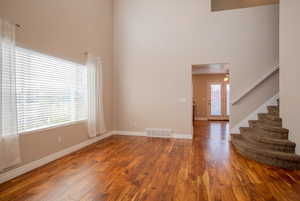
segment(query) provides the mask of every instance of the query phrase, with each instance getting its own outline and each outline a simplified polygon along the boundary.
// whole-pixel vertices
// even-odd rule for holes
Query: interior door
[[[228,83],[219,81],[221,82],[208,82],[208,99],[207,97],[208,103],[208,119],[211,120],[229,120],[230,110],[230,104],[229,99],[230,101],[229,95],[230,97],[230,87]]]

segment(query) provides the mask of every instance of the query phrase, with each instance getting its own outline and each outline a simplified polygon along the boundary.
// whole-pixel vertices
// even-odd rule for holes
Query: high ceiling
[[[279,0],[211,0],[211,10],[214,11],[228,10],[242,8],[252,7],[265,5],[272,4],[278,4],[279,2]]]
[[[217,63],[213,64],[207,64],[193,65],[192,68],[193,74],[221,74],[228,73],[229,71],[229,64],[225,63]]]

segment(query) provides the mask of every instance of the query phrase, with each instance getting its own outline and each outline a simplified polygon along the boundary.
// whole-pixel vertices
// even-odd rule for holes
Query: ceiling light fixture
[[[224,79],[225,82],[229,81],[229,74],[226,74],[225,78]]]

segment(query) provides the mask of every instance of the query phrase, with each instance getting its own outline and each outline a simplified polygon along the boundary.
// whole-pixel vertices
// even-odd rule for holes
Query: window
[[[18,121],[18,128],[19,132],[25,132],[77,121],[84,120],[87,118],[87,71],[85,66],[39,53],[29,50],[21,48],[16,48],[16,81],[17,99]]]

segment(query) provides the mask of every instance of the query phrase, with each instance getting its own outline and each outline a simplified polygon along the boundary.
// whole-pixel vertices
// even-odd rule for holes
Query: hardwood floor
[[[196,123],[194,140],[156,139],[141,137],[113,136],[79,151],[1,185],[0,186],[0,201],[295,201],[300,200],[300,171],[289,171],[264,165],[245,159],[236,153],[228,140],[228,124],[224,122],[210,122],[200,121]]]

